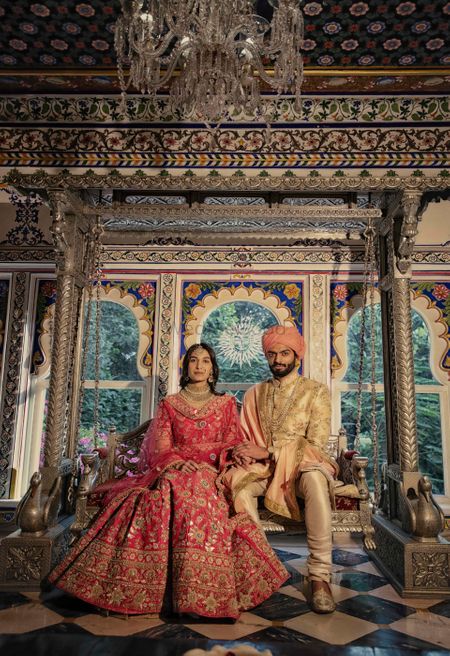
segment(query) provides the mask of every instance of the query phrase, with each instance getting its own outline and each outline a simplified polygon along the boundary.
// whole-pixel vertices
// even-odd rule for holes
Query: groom
[[[234,448],[233,457],[238,466],[230,471],[228,482],[231,488],[236,512],[247,512],[258,524],[257,497],[264,496],[264,507],[275,513],[298,521],[303,517],[296,497],[304,498],[304,515],[309,552],[307,594],[312,610],[318,613],[328,613],[336,610],[330,588],[332,543],[330,490],[338,465],[327,455],[326,448],[330,433],[331,404],[328,387],[298,374],[298,368],[305,351],[304,340],[295,327],[276,326],[267,329],[262,338],[262,347],[273,377],[250,388],[245,395],[241,417],[241,424],[248,441]]]

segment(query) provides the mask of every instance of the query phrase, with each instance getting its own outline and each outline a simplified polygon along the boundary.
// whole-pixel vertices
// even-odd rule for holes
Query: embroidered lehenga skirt
[[[276,557],[259,528],[243,512],[230,518],[228,505],[222,493],[216,489],[216,474],[206,468],[192,473],[171,470],[162,475],[155,488],[138,487],[120,492],[103,510],[86,533],[75,545],[64,561],[52,572],[50,579],[56,586],[98,607],[129,614],[159,614],[167,603],[174,613],[193,613],[208,617],[238,617],[240,612],[258,605],[271,595],[288,578],[288,574]]]

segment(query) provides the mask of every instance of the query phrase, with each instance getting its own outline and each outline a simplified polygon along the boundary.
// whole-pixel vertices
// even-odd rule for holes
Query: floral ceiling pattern
[[[347,0],[307,1],[303,3],[305,22],[304,59],[306,67],[318,67],[323,70],[346,67],[361,68],[366,71],[378,67],[395,67],[401,70],[435,67],[441,70],[450,65],[450,52],[448,46],[450,3],[443,0],[427,1],[388,0],[377,2]],[[3,75],[12,74],[11,84],[14,84],[14,75],[27,70],[40,69],[55,72],[68,70],[88,74],[100,68],[105,72],[105,86],[108,82],[107,72],[114,72],[116,62],[113,41],[115,20],[121,10],[119,0],[106,3],[101,0],[69,3],[47,0],[35,3],[17,0],[0,7],[2,30],[0,37],[0,65]],[[267,0],[259,0],[257,6],[260,13],[270,17],[270,10]],[[101,86],[102,77],[98,75],[97,84]],[[2,86],[8,86],[6,77]]]

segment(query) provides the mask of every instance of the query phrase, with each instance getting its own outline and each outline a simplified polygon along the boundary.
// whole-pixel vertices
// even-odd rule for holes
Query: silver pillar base
[[[433,542],[420,542],[415,540],[401,529],[382,515],[375,515],[373,519],[375,534],[376,550],[366,552],[402,597],[440,597],[450,594],[450,542],[441,537],[439,541]]]
[[[35,591],[40,589],[41,583],[52,569],[67,553],[72,535],[69,529],[74,517],[69,516],[56,525],[39,536],[23,535],[19,529],[2,539],[0,543],[0,591]]]

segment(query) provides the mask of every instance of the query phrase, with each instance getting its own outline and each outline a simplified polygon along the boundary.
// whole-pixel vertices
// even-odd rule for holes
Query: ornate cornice
[[[289,171],[282,174],[264,171],[256,175],[245,175],[241,170],[231,174],[220,173],[215,170],[206,175],[188,171],[183,174],[175,174],[164,171],[157,173],[141,169],[129,175],[116,170],[103,174],[96,173],[92,170],[78,175],[65,170],[55,174],[40,170],[33,173],[24,173],[15,168],[3,177],[3,183],[21,189],[45,190],[49,188],[78,190],[97,189],[111,189],[159,191],[254,191],[311,192],[364,191],[379,192],[401,190],[411,190],[432,191],[446,189],[450,186],[450,170],[442,171],[438,174],[429,176],[417,171],[407,176],[400,176],[393,172],[384,173],[377,176],[367,171],[356,173],[338,171],[331,175],[323,175],[316,171],[305,174]]]
[[[406,95],[402,98],[385,96],[381,97],[327,97],[310,95],[303,97],[300,111],[296,111],[294,98],[275,99],[267,102],[267,114],[271,123],[305,122],[310,123],[338,122],[371,123],[380,121],[386,123],[395,121],[408,122],[435,122],[448,120],[447,98],[440,96],[411,97]],[[161,97],[157,103],[150,103],[141,96],[127,96],[128,114],[122,112],[120,99],[116,96],[80,96],[69,95],[62,97],[34,96],[6,96],[0,99],[0,122],[31,122],[42,121],[72,124],[90,122],[108,123],[112,121],[129,124],[161,121],[169,123],[179,122],[182,118],[173,112],[173,108]],[[232,122],[243,122],[254,121],[254,117],[242,113],[233,115]]]
[[[241,247],[223,250],[200,247],[194,251],[191,244],[185,245],[176,243],[184,238],[173,236],[173,243],[158,243],[160,240],[170,242],[170,237],[150,239],[148,244],[138,247],[118,247],[106,246],[102,256],[103,263],[113,262],[140,263],[144,262],[165,264],[169,262],[195,262],[200,263],[229,262],[237,266],[241,265],[280,262],[331,262],[336,259],[336,252],[338,248],[340,262],[360,262],[364,259],[361,247],[335,243],[332,239],[328,244],[323,240],[316,240],[317,243],[308,243],[309,239],[299,240],[299,244],[291,244],[288,253],[285,246],[277,247],[265,246],[248,249]],[[0,263],[29,262],[44,262],[53,265],[55,261],[55,251],[47,249],[0,248]],[[415,250],[412,254],[412,263],[444,265],[450,264],[450,249],[440,250]]]

